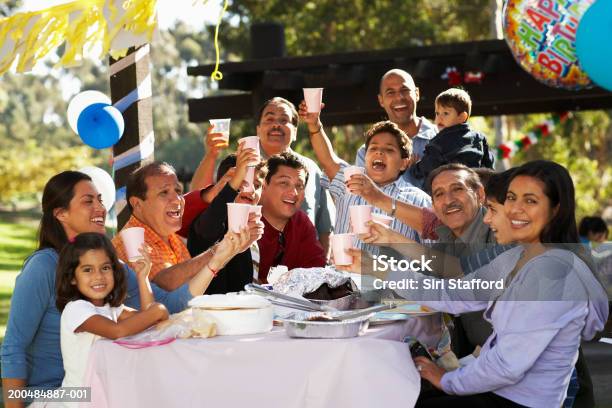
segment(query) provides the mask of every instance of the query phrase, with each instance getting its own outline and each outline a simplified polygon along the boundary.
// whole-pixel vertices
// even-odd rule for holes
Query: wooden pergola
[[[376,98],[380,78],[388,69],[401,68],[412,74],[420,90],[421,99],[418,105],[418,114],[432,118],[434,109],[434,100],[437,94],[450,87],[448,80],[441,77],[448,67],[456,67],[459,72],[479,72],[483,74],[481,83],[466,83],[462,85],[471,95],[473,102],[472,114],[479,116],[612,108],[612,93],[597,87],[587,90],[571,91],[549,87],[537,81],[516,63],[505,40],[489,40],[422,47],[412,47],[373,51],[343,53],[302,57],[280,57],[224,63],[219,67],[225,77],[219,83],[219,90],[231,90],[235,92],[189,100],[189,121],[203,122],[216,117],[230,117],[235,120],[253,118],[264,101],[274,96],[283,96],[296,103],[302,99],[302,87],[323,87],[326,107],[321,117],[327,126],[376,122],[386,117]],[[188,69],[189,76],[209,76],[214,69],[214,65],[200,65]]]

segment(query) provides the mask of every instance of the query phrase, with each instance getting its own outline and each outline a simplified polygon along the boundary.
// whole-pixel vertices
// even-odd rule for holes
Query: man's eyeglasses
[[[285,250],[285,240],[284,233],[280,231],[278,241],[279,247],[277,253],[274,258],[272,265],[273,266],[278,266],[282,261],[284,256]]]

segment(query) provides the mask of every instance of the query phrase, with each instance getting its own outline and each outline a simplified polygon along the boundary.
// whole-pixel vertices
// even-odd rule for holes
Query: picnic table
[[[111,407],[233,407],[263,406],[273,408],[349,406],[354,407],[393,406],[408,408],[414,405],[420,391],[420,377],[412,361],[408,347],[402,340],[407,335],[413,335],[431,347],[437,343],[441,330],[440,313],[372,327],[362,336],[348,339],[290,339],[280,326],[267,333],[241,336],[219,336],[207,339],[179,339],[167,345],[134,350],[123,347],[108,340],[100,340],[93,346],[88,363],[85,384],[92,387],[92,403],[83,406],[100,408]]]

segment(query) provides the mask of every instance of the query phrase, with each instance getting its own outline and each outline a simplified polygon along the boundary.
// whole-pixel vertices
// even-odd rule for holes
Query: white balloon
[[[110,175],[104,170],[100,168],[92,166],[80,168],[78,171],[89,175],[92,179],[93,183],[98,191],[102,196],[102,201],[108,212],[111,209],[115,201],[116,194],[114,181]]]
[[[69,103],[67,111],[67,116],[68,122],[73,131],[78,134],[77,124],[79,116],[84,109],[90,105],[96,103],[104,103],[110,105],[111,101],[108,96],[101,92],[93,90],[87,90],[89,91],[84,91],[74,96]]]

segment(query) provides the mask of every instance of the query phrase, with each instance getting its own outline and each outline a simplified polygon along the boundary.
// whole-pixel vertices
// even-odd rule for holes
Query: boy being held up
[[[471,129],[467,122],[471,112],[471,100],[469,94],[465,91],[454,87],[439,94],[435,101],[435,122],[440,130],[425,148],[423,157],[408,169],[411,181],[417,186],[422,187],[430,172],[442,165],[450,163],[460,163],[473,168],[485,167],[493,169],[494,157],[490,150],[485,136],[478,132]]]

